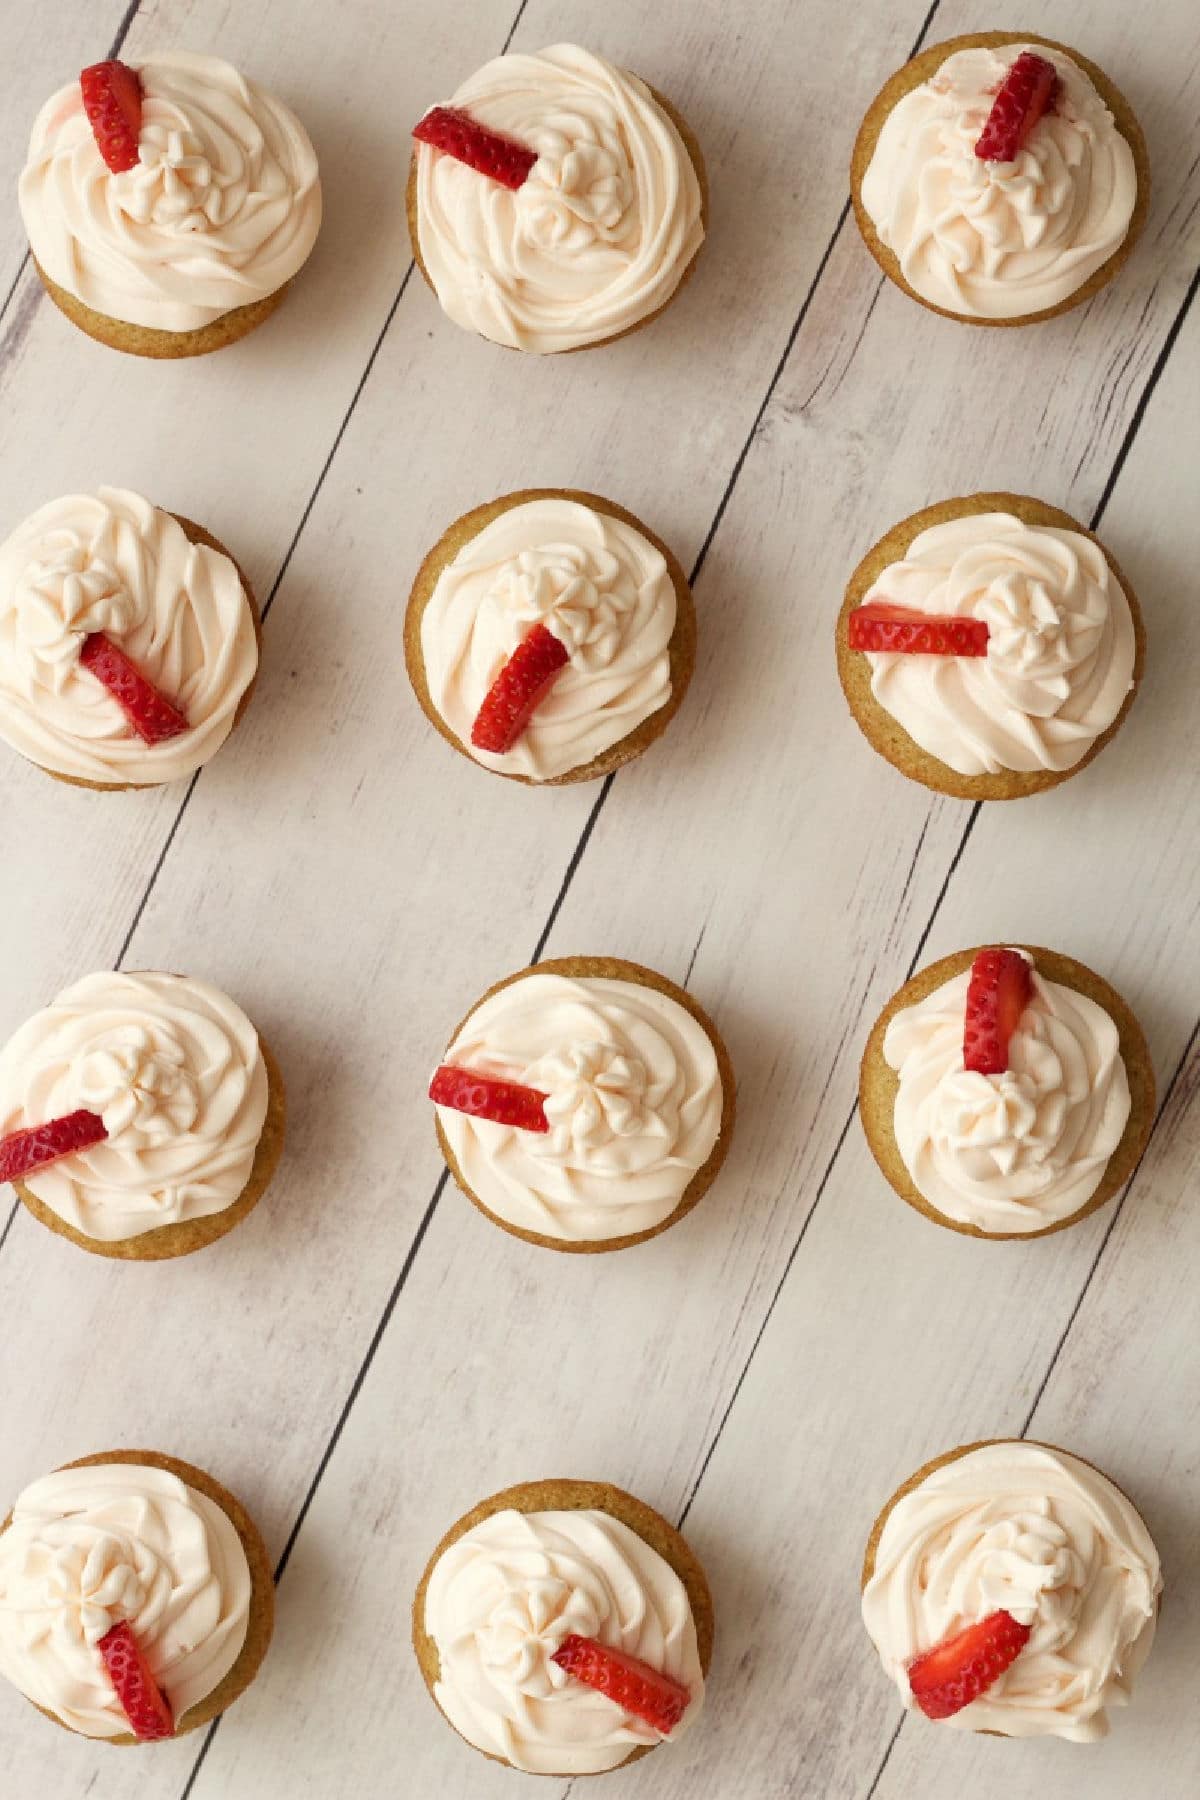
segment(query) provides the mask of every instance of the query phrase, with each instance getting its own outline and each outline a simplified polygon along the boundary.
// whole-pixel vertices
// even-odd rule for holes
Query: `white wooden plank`
[[[46,10],[36,6],[19,6],[10,1],[2,21],[6,64],[12,78],[0,117],[0,191],[5,197],[0,216],[0,303],[8,295],[28,246],[16,201],[17,181],[25,161],[31,127],[38,107],[48,95],[74,77],[81,68],[106,56],[125,14],[124,0],[55,0],[52,29],[48,31]],[[4,354],[3,329],[0,325],[0,368]]]

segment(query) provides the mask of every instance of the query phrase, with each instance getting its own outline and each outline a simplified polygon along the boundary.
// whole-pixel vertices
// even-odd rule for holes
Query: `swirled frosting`
[[[20,206],[33,255],[47,275],[82,302],[108,317],[169,332],[196,331],[226,313],[275,293],[299,270],[313,247],[322,218],[316,155],[304,128],[286,106],[220,58],[181,52],[162,52],[137,65],[144,96],[138,164],[118,174],[105,165],[84,109],[78,80],[58,91],[38,113],[19,187]]]
[[[546,498],[511,506],[469,541],[443,569],[421,617],[421,649],[431,701],[465,750],[486,767],[542,782],[583,766],[633,731],[669,700],[672,689],[668,651],[678,614],[675,589],[664,556],[642,533],[615,517],[568,499]],[[498,673],[531,629],[543,624],[568,647],[570,659],[513,747],[502,755],[480,750],[470,743],[471,727]]]
[[[538,159],[523,186],[512,192],[425,143],[415,146],[420,256],[443,308],[454,321],[498,343],[536,353],[565,351],[599,342],[644,321],[671,297],[704,239],[700,182],[678,130],[643,82],[577,46],[561,44],[537,54],[506,54],[486,64],[457,90],[449,104],[536,151]]]
[[[891,1019],[884,1035],[883,1056],[899,1078],[893,1121],[896,1145],[918,1191],[938,1212],[955,1221],[996,1233],[1034,1232],[1067,1218],[1083,1207],[1099,1185],[1129,1119],[1131,1097],[1116,1026],[1105,1010],[1082,993],[1032,973],[1032,996],[1009,1043],[1009,1067],[1003,1074],[983,1075],[963,1067],[964,1018],[970,973],[967,969]]]
[[[1132,151],[1088,76],[1065,53],[1042,44],[961,49],[946,58],[934,77],[906,93],[887,114],[861,187],[861,198],[882,243],[896,255],[906,282],[924,301],[954,313],[984,319],[1018,318],[1060,305],[1114,254],[1125,238],[1137,199],[1138,175]],[[1008,69],[1025,49],[1053,63],[1060,80],[1055,100],[1012,162],[984,161],[974,148]]]
[[[636,981],[532,972],[489,996],[472,1012],[446,1053],[445,1062],[524,1084],[547,1095],[548,1133],[530,1132],[438,1106],[438,1119],[459,1171],[474,1195],[499,1219],[528,1231],[561,1240],[598,1241],[653,1229],[676,1209],[688,1184],[713,1151],[721,1126],[724,1096],[716,1053],[706,1031],[676,1000]]]
[[[901,561],[887,566],[864,598],[890,601],[918,612],[983,619],[990,629],[987,654],[979,657],[869,653],[872,694],[920,747],[962,775],[1069,770],[1116,720],[1135,679],[1136,637],[1129,602],[1099,546],[1082,533],[1046,526],[1032,527],[1006,513],[973,513],[935,525],[915,536]]]
[[[690,1703],[669,1741],[674,1741],[692,1724],[702,1705],[704,1687],[692,1610],[683,1583],[657,1551],[621,1522],[601,1510],[524,1512],[504,1509],[474,1526],[445,1550],[431,1572],[425,1599],[424,1629],[436,1644],[442,1670],[434,1695],[450,1722],[473,1746],[533,1773],[588,1774],[613,1769],[640,1746],[664,1741],[652,1728],[550,1661],[565,1636],[576,1633],[621,1650],[678,1680],[690,1691]]]
[[[108,785],[152,785],[187,777],[212,756],[231,732],[239,705],[258,669],[258,646],[252,609],[232,559],[204,544],[192,543],[175,517],[128,490],[100,488],[95,495],[69,495],[40,507],[0,547],[0,737],[43,768],[67,778]],[[85,639],[92,631],[109,634],[134,664],[189,720],[188,731],[150,746],[133,731],[116,699],[78,660]]]
[[[164,1469],[116,1462],[60,1470],[29,1485],[17,1500],[8,1526],[0,1532],[0,1671],[27,1697],[72,1729],[92,1738],[110,1738],[130,1731],[97,1649],[100,1638],[127,1620],[176,1721],[212,1691],[236,1662],[247,1634],[252,1584],[244,1548],[230,1519],[218,1505]]]
[[[23,1185],[65,1222],[92,1239],[108,1242],[130,1238],[159,1227],[218,1214],[238,1198],[248,1181],[267,1112],[270,1082],[255,1028],[233,1001],[207,983],[165,974],[97,973],[76,983],[25,1024],[0,1052],[0,1137],[85,1108],[102,1116],[108,1138],[23,1177]]]
[[[944,1722],[961,1730],[1091,1741],[1108,1734],[1107,1708],[1127,1703],[1134,1680],[1151,1648],[1162,1581],[1158,1555],[1140,1516],[1121,1492],[1098,1471],[1068,1454],[1026,1442],[1008,1441],[978,1447],[942,1465],[895,1503],[887,1517],[862,1601],[864,1621],[885,1667],[909,1709],[914,1705],[906,1669],[914,1658],[999,1608],[1033,1629],[1029,1641],[1014,1662],[980,1697]]]

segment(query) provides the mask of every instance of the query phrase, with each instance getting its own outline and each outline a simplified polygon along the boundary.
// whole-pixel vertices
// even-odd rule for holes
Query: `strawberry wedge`
[[[688,1689],[673,1678],[614,1648],[575,1634],[569,1634],[562,1641],[550,1659],[577,1680],[604,1695],[623,1710],[642,1720],[664,1736],[681,1721],[691,1698]]]
[[[975,145],[975,157],[985,161],[1010,162],[1016,158],[1037,123],[1052,106],[1058,87],[1058,73],[1050,60],[1027,50],[1017,57],[996,95],[984,128]]]
[[[80,74],[80,87],[85,112],[104,162],[112,173],[126,172],[138,163],[143,98],[141,82],[137,72],[115,58],[86,68]]]
[[[189,729],[188,720],[146,678],[115,644],[101,633],[93,633],[85,638],[80,655],[80,664],[105,686],[123,710],[132,729],[147,745],[154,745],[178,736]]]
[[[906,1671],[916,1705],[930,1719],[939,1720],[953,1716],[980,1696],[1010,1667],[1030,1639],[1031,1629],[1001,1609],[961,1631],[915,1659]]]
[[[103,1636],[97,1646],[118,1700],[134,1735],[140,1741],[160,1740],[174,1735],[174,1721],[169,1703],[156,1683],[128,1622],[124,1620]]]
[[[0,1182],[15,1181],[66,1156],[90,1148],[106,1139],[108,1134],[100,1116],[88,1110],[80,1109],[36,1127],[14,1131],[0,1139]]]
[[[519,142],[486,127],[462,109],[435,105],[412,130],[414,138],[446,154],[511,190],[517,190],[524,184],[538,159],[538,153]]]
[[[429,1096],[435,1103],[453,1110],[516,1128],[545,1134],[551,1128],[544,1109],[547,1095],[530,1087],[488,1076],[466,1068],[443,1064],[437,1070],[430,1085]]]
[[[848,623],[848,645],[854,651],[970,657],[986,657],[990,632],[986,621],[968,617],[930,615],[889,602],[871,601],[850,612]]]
[[[504,754],[517,742],[537,709],[569,660],[568,648],[545,626],[538,624],[527,636],[500,670],[485,698],[472,727],[471,742],[475,747],[497,754]]]
[[[972,965],[965,1008],[963,1057],[965,1069],[987,1075],[1004,1073],[1009,1065],[1009,1044],[1032,995],[1032,976],[1030,960],[1016,950],[993,948],[979,952]]]

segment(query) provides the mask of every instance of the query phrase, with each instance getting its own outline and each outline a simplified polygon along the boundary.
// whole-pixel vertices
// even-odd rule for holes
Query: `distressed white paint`
[[[995,934],[1057,942],[1108,972],[1144,1016],[1162,1076],[1174,1069],[1195,1019],[1196,623],[1192,561],[1200,320],[1184,327],[1101,526],[1142,592],[1153,645],[1146,689],[1121,739],[1078,781],[1038,801],[984,812],[938,905],[969,810],[907,785],[872,756],[846,719],[832,664],[830,626],[848,568],[891,520],[939,495],[986,485],[1031,489],[1085,517],[1094,509],[1195,265],[1197,30],[1181,0],[1146,26],[1112,0],[987,7],[944,0],[930,35],[1023,23],[1080,44],[1126,87],[1150,130],[1158,194],[1145,245],[1117,285],[1083,313],[1031,332],[973,333],[923,314],[880,281],[851,227],[840,235],[699,578],[702,649],[693,696],[663,745],[617,781],[570,888],[548,950],[614,950],[683,976],[723,1022],[742,1080],[740,1136],[721,1184],[681,1229],[618,1258],[559,1259],[497,1234],[450,1189],[441,1199],[281,1582],[279,1637],[260,1680],[218,1731],[193,1791],[199,1800],[555,1793],[474,1758],[433,1713],[407,1649],[407,1601],[429,1546],[459,1509],[503,1482],[551,1472],[610,1476],[678,1516],[702,1475],[687,1525],[718,1592],[719,1646],[708,1717],[694,1739],[604,1789],[727,1800],[866,1795],[898,1716],[855,1620],[855,1564],[870,1517],[896,1477],[950,1441],[1019,1427],[1053,1363],[1036,1427],[1146,1482],[1177,1577],[1138,1735],[1086,1755],[1089,1795],[1122,1797],[1137,1778],[1126,1742],[1153,1746],[1156,1800],[1194,1793],[1200,1737],[1184,1698],[1195,1662],[1195,1491],[1200,1413],[1184,1327],[1156,1334],[1155,1306],[1186,1307],[1200,1252],[1179,1196],[1195,1166],[1195,1126],[1179,1100],[1132,1193],[1056,1365],[1055,1355],[1113,1214],[1040,1246],[978,1246],[932,1230],[880,1185],[850,1113],[861,1038],[933,921],[927,956]],[[516,793],[450,755],[410,701],[396,630],[410,571],[448,517],[508,485],[561,481],[611,492],[694,559],[842,209],[847,148],[860,107],[918,34],[925,5],[529,1],[515,46],[577,38],[633,65],[681,104],[710,154],[714,234],[698,275],[668,319],[605,353],[534,363],[456,333],[417,281],[407,289],[278,591],[256,706],[167,839],[182,794],[107,799],[70,793],[0,761],[0,828],[23,852],[3,891],[0,1029],[6,1032],[68,977],[116,957],[163,846],[167,855],[126,961],[205,972],[242,998],[282,1056],[294,1104],[290,1155],[272,1193],[237,1234],[183,1264],[129,1269],[80,1256],[20,1215],[0,1256],[7,1428],[0,1436],[0,1500],[55,1461],[121,1440],[178,1449],[240,1489],[281,1551],[440,1173],[421,1082],[465,1005],[533,950],[596,792]],[[314,129],[326,174],[329,220],[316,259],[277,320],[235,352],[180,368],[140,366],[85,343],[42,303],[1,374],[0,467],[6,516],[72,484],[123,479],[211,525],[270,589],[407,266],[401,198],[408,122],[504,41],[517,5],[358,0],[337,10],[162,0],[134,20],[128,46],[217,47],[288,96]],[[0,1792],[177,1800],[198,1749],[195,1739],[132,1758],[58,1734],[0,1692]],[[1044,1765],[904,1728],[880,1794],[1024,1796]],[[1062,1793],[1079,1765],[1051,1760],[1045,1792]]]

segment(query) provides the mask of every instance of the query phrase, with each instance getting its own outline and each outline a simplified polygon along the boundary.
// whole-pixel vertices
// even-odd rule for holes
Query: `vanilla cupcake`
[[[848,586],[835,633],[839,678],[854,718],[872,746],[901,772],[941,793],[969,800],[1013,799],[1054,787],[1084,768],[1117,733],[1131,706],[1145,666],[1145,634],[1136,594],[1106,547],[1069,515],[1029,496],[983,493],[933,505],[895,525],[863,558]]]
[[[1092,1465],[1053,1447],[1020,1440],[997,1440],[957,1449],[924,1466],[891,1497],[871,1531],[862,1574],[862,1611],[868,1633],[906,1708],[964,1731],[1091,1742],[1108,1735],[1108,1709],[1126,1704],[1153,1642],[1162,1586],[1159,1556],[1142,1519],[1124,1493]]]
[[[501,345],[539,354],[577,350],[610,341],[646,324],[669,304],[694,264],[706,231],[707,189],[703,158],[692,132],[670,103],[635,76],[576,46],[561,44],[537,54],[509,53],[488,62],[458,89],[447,104],[431,108],[414,130],[416,144],[408,185],[408,214],[414,257],[451,320]]]
[[[211,1477],[186,1462],[153,1452],[116,1450],[71,1463],[25,1488],[0,1530],[0,1672],[47,1717],[79,1735],[120,1745],[166,1739],[205,1725],[228,1707],[253,1680],[273,1634],[274,1593],[271,1569],[260,1533],[240,1503]]]
[[[735,1083],[727,1051],[714,1025],[688,993],[656,973],[616,958],[571,957],[545,961],[500,982],[474,1007],[452,1038],[431,1085],[439,1143],[459,1187],[492,1221],[519,1238],[564,1252],[597,1252],[625,1248],[663,1232],[689,1212],[713,1182],[727,1153],[734,1123]]]
[[[856,219],[870,252],[893,282],[928,309],[972,324],[1014,326],[1051,318],[1091,297],[1114,277],[1133,249],[1149,210],[1150,172],[1144,136],[1129,105],[1100,69],[1072,49],[1034,35],[993,32],[958,37],[923,51],[888,81],[866,114],[854,148],[850,180]]]
[[[164,973],[96,973],[78,981],[23,1026],[0,1051],[0,1180],[11,1180],[26,1208],[46,1227],[95,1254],[126,1260],[156,1260],[191,1253],[227,1233],[247,1215],[268,1186],[282,1151],[285,1126],[285,1088],[273,1056],[240,1007],[208,983]]]
[[[439,1544],[420,1582],[413,1608],[413,1643],[422,1674],[436,1704],[462,1738],[491,1759],[531,1773],[563,1776],[594,1775],[625,1765],[691,1729],[702,1707],[714,1633],[713,1605],[702,1568],[680,1534],[653,1509],[608,1483],[547,1480],[519,1485],[489,1497],[456,1523]]]
[[[884,1175],[900,1197],[937,1224],[974,1237],[1008,1239],[1046,1236],[1079,1222],[1112,1198],[1131,1176],[1147,1143],[1154,1120],[1155,1083],[1148,1047],[1134,1014],[1107,982],[1075,960],[1043,948],[986,948],[948,956],[912,978],[889,1002],[870,1034],[860,1071],[860,1112],[869,1145]]]
[[[256,682],[260,647],[259,614],[249,582],[225,548],[203,528],[125,489],[101,488],[94,494],[65,496],[38,509],[0,547],[0,738],[55,778],[82,787],[109,789],[155,786],[189,777],[220,748],[244,713]]]
[[[495,773],[531,784],[553,785],[603,777],[633,759],[662,734],[683,700],[695,663],[696,617],[688,580],[674,555],[637,517],[610,501],[574,489],[533,489],[513,493],[468,512],[450,526],[423,561],[411,591],[405,622],[405,666],[426,716],[454,748]]]
[[[36,119],[18,195],[35,265],[54,302],[86,334],[115,348],[150,358],[180,358],[218,349],[246,335],[274,310],[313,248],[321,220],[321,194],[314,148],[298,119],[280,101],[217,57],[161,51],[132,67],[115,60],[93,66],[47,101]]]

